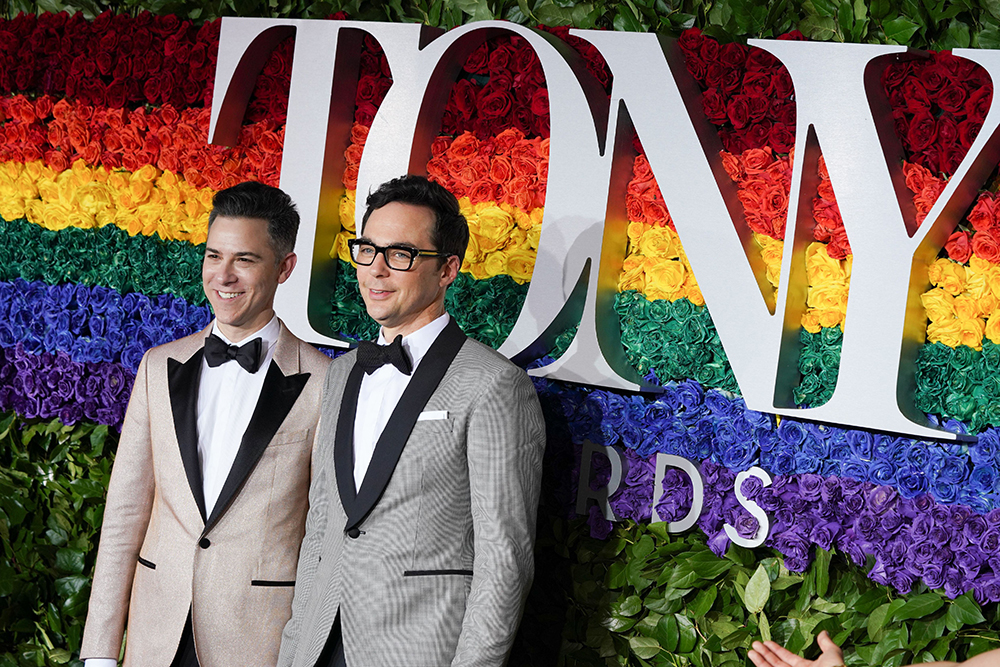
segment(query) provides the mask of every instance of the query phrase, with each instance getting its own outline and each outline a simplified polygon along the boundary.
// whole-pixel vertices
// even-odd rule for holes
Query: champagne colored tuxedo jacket
[[[214,509],[206,517],[197,447],[197,398],[204,343],[212,328],[148,351],[139,365],[112,473],[80,657],[118,657],[127,621],[126,667],[167,667],[173,659],[190,609],[195,643],[201,667],[275,664],[282,629],[289,617],[299,547],[304,530],[312,450],[328,358],[295,337],[282,325],[270,367],[257,370],[267,374],[257,406]]]
[[[544,442],[544,425],[537,395],[528,376],[495,351],[466,337],[452,320],[422,360],[380,438],[361,488],[355,493],[353,470],[354,406],[363,371],[355,366],[356,352],[347,353],[333,363],[327,375],[306,530],[299,563],[292,617],[284,630],[278,666],[314,667],[339,611],[346,659],[350,667],[477,665],[503,665],[511,647],[533,575],[533,545]],[[458,356],[442,361],[440,346],[450,340]]]

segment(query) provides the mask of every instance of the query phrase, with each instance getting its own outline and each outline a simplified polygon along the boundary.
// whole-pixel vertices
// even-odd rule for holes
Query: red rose
[[[720,134],[720,139],[722,140],[724,148],[729,152],[739,154],[748,148],[741,134],[736,132],[728,131],[722,131]]]
[[[720,48],[718,43],[715,39],[707,38],[702,43],[700,49],[699,54],[702,59],[709,63],[717,60]]]
[[[752,124],[744,131],[745,142],[752,148],[757,148],[769,145],[772,126],[770,121],[766,119]]]
[[[127,89],[123,82],[119,80],[114,80],[107,88],[105,92],[105,102],[108,107],[115,108],[123,108],[127,101]]]
[[[776,99],[772,101],[771,110],[771,117],[773,122],[784,124],[794,128],[796,122],[796,106],[794,102],[786,100]]]
[[[992,97],[992,88],[981,88],[970,93],[965,103],[964,110],[969,120],[976,120],[980,122],[984,119],[991,105]]]
[[[751,71],[758,71],[768,73],[773,70],[783,67],[778,59],[770,53],[762,49],[755,47],[749,47],[746,63],[746,68]]]
[[[691,53],[685,53],[684,60],[685,66],[688,72],[700,85],[704,85],[707,68],[707,63],[695,54]]]
[[[718,125],[724,125],[728,119],[726,108],[725,99],[716,88],[710,88],[703,92],[701,97],[702,107],[706,117],[711,123]]]
[[[937,120],[927,111],[922,111],[915,114],[909,125],[906,137],[907,147],[910,151],[915,152],[923,151],[927,148],[935,141],[937,134]]]
[[[505,117],[511,110],[511,99],[509,94],[503,89],[492,89],[492,83],[483,88],[478,99],[478,105],[481,116],[488,119],[493,119]]]
[[[934,62],[926,62],[923,67],[919,69],[919,79],[924,89],[930,94],[938,93],[948,82],[947,74],[943,67]]]
[[[547,88],[538,88],[532,97],[530,108],[531,112],[537,116],[549,115],[549,106]]]
[[[719,61],[725,65],[732,68],[740,68],[744,67],[747,57],[747,49],[743,45],[733,42],[731,42],[719,47]]]
[[[358,82],[358,86],[356,95],[356,99],[358,103],[366,101],[371,101],[375,95],[375,76],[367,75],[361,77]]]
[[[770,73],[757,71],[748,71],[743,78],[743,92],[749,95],[767,96],[773,91],[772,77]]]
[[[966,151],[970,148],[982,127],[982,123],[977,120],[965,120],[958,124],[958,135],[961,146]]]
[[[944,111],[954,114],[958,114],[963,112],[968,95],[962,86],[953,84],[949,84],[945,86],[937,97],[936,102]]]
[[[706,40],[700,29],[696,27],[692,27],[683,31],[678,38],[677,42],[679,47],[686,52],[697,53],[701,46]]]
[[[727,93],[732,93],[739,89],[742,83],[742,76],[740,70],[726,67],[718,62],[710,62],[705,74],[705,82],[707,87],[716,87]]]
[[[736,129],[741,129],[748,124],[750,112],[749,103],[745,95],[739,94],[730,99],[726,107],[727,117]]]
[[[453,87],[448,105],[456,115],[468,120],[472,118],[476,112],[476,101],[477,89],[474,83],[465,79],[460,79]]]
[[[882,85],[887,95],[893,89],[901,85],[911,72],[913,67],[913,61],[894,62],[883,71],[881,79]]]
[[[945,249],[949,258],[959,263],[964,263],[968,261],[971,255],[972,249],[970,245],[969,236],[967,232],[961,231],[955,231],[949,238],[945,245]]]
[[[770,110],[771,104],[769,98],[759,94],[748,94],[746,97],[749,113],[749,117],[751,121],[757,121],[761,120],[767,115]]]
[[[510,69],[510,65],[512,56],[512,52],[509,47],[502,46],[493,50],[489,57],[488,64],[488,70],[491,76],[504,72]]]
[[[929,110],[931,106],[931,101],[926,90],[920,82],[912,78],[905,80],[900,89],[904,100],[906,110],[914,114]]]
[[[489,54],[487,43],[483,42],[469,56],[464,64],[463,69],[467,72],[475,74],[485,74],[487,71],[487,66]]]
[[[772,75],[772,86],[775,96],[781,99],[788,99],[794,94],[794,88],[792,80],[786,68],[782,66]]]
[[[972,237],[972,250],[980,258],[993,263],[1000,263],[1000,244],[989,230],[982,230],[975,233]]]
[[[359,105],[358,106],[355,112],[355,121],[362,124],[370,127],[374,117],[378,110],[375,106],[368,102]]]
[[[362,76],[367,75],[381,75],[381,71],[378,56],[367,52],[363,52],[360,57],[360,72]]]
[[[796,29],[778,36],[777,40],[798,41],[806,41],[806,37],[800,31]]]

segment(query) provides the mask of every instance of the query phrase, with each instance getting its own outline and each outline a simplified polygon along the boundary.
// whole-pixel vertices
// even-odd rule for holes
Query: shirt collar
[[[275,314],[265,326],[245,337],[238,345],[242,345],[258,337],[262,338],[262,351],[265,352],[275,345],[280,334],[280,322]],[[217,319],[213,323],[213,328],[212,333],[216,335],[228,344],[231,345],[235,344],[220,330]]]
[[[449,323],[450,317],[448,313],[444,314],[417,330],[403,337],[402,342],[403,347],[409,355],[413,369],[415,369],[439,335]],[[377,340],[380,345],[385,345],[392,342],[385,339],[381,329]]]

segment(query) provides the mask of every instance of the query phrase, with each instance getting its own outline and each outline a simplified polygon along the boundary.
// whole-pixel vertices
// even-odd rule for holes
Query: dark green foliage
[[[98,538],[116,438],[106,427],[88,423],[66,426],[58,421],[29,423],[9,413],[0,420],[0,536],[3,546],[3,557],[0,561],[0,667],[58,664],[67,664],[80,647]]]

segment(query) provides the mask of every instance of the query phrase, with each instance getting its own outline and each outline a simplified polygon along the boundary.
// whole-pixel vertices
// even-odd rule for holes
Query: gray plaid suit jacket
[[[457,355],[445,371],[436,347],[450,330],[446,328],[415,372],[407,391],[440,364],[441,382],[429,388],[423,414],[442,418],[416,420],[405,442],[390,442],[407,408],[415,415],[424,397],[404,394],[381,438],[357,498],[378,501],[359,509],[354,497],[353,462],[343,464],[338,488],[336,441],[339,421],[353,444],[353,406],[342,414],[342,401],[356,371],[354,350],[335,361],[327,374],[305,535],[300,554],[291,617],[283,632],[278,666],[314,667],[339,612],[346,658],[351,667],[389,666],[503,665],[510,650],[533,574],[533,546],[544,442],[544,424],[535,389],[525,373],[493,350],[465,337],[452,321],[459,336]],[[380,488],[365,489],[378,476],[377,465],[387,466]]]

